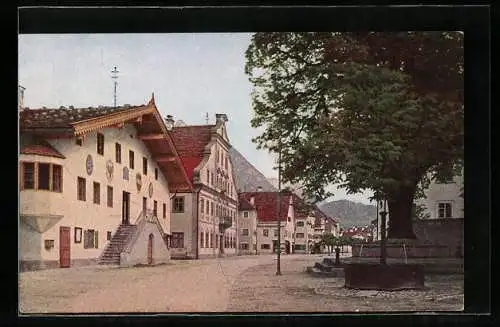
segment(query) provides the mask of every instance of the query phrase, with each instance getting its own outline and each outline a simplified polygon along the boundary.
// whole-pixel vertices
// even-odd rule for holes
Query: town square
[[[462,32],[428,31],[400,32],[304,32],[108,34],[19,34],[19,255],[19,313],[23,315],[64,313],[407,312],[461,311],[464,307],[464,49]]]

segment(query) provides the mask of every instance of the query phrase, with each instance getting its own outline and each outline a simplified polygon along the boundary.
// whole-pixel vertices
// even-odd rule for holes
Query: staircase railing
[[[148,222],[156,224],[159,228],[160,234],[163,240],[167,243],[166,237],[166,233],[165,233],[157,216],[153,210],[145,210],[147,211],[142,210],[139,215],[134,224],[137,226],[133,236],[127,242],[125,247],[123,251],[124,252],[130,253],[133,245],[136,241],[139,236],[139,231],[144,224]]]

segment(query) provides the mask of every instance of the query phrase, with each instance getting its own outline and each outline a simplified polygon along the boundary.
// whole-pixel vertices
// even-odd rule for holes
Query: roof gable
[[[170,191],[192,191],[192,186],[171,136],[155,104],[154,95],[146,105],[132,106],[124,106],[115,108],[105,107],[78,109],[69,109],[65,108],[55,109],[27,109],[20,112],[20,131],[42,137],[47,137],[61,134],[69,136],[84,136],[88,133],[104,128],[111,127],[121,128],[126,123],[134,124],[138,132],[137,137],[143,141],[157,163],[160,170],[168,180]]]
[[[277,215],[276,208],[277,210],[277,200],[278,192],[245,192],[238,195],[242,198],[248,201],[253,197],[254,199],[254,206],[257,212],[257,219],[260,221],[276,221]],[[290,195],[281,195],[280,212],[280,220],[287,220],[290,200]]]

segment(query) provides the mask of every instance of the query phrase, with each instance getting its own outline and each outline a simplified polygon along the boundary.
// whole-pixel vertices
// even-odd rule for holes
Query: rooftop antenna
[[[209,123],[209,115],[207,111],[205,119],[206,121],[207,126]]]
[[[117,103],[117,84],[118,75],[116,75],[120,72],[117,69],[116,65],[112,71],[111,70],[112,76],[113,81],[114,79],[114,106],[116,109]]]

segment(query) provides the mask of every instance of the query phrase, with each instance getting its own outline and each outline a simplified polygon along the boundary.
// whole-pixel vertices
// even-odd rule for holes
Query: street
[[[28,272],[20,273],[20,296],[19,307],[21,313],[52,313],[177,312],[325,312],[394,311],[461,310],[463,306],[463,276],[429,276],[426,280],[427,291],[382,292],[349,290],[344,288],[342,278],[315,278],[305,273],[305,267],[321,260],[322,255],[282,255],[282,276],[276,276],[276,257],[271,255],[260,255],[186,261],[173,261],[172,264],[153,267],[120,268],[109,266],[91,266]]]

